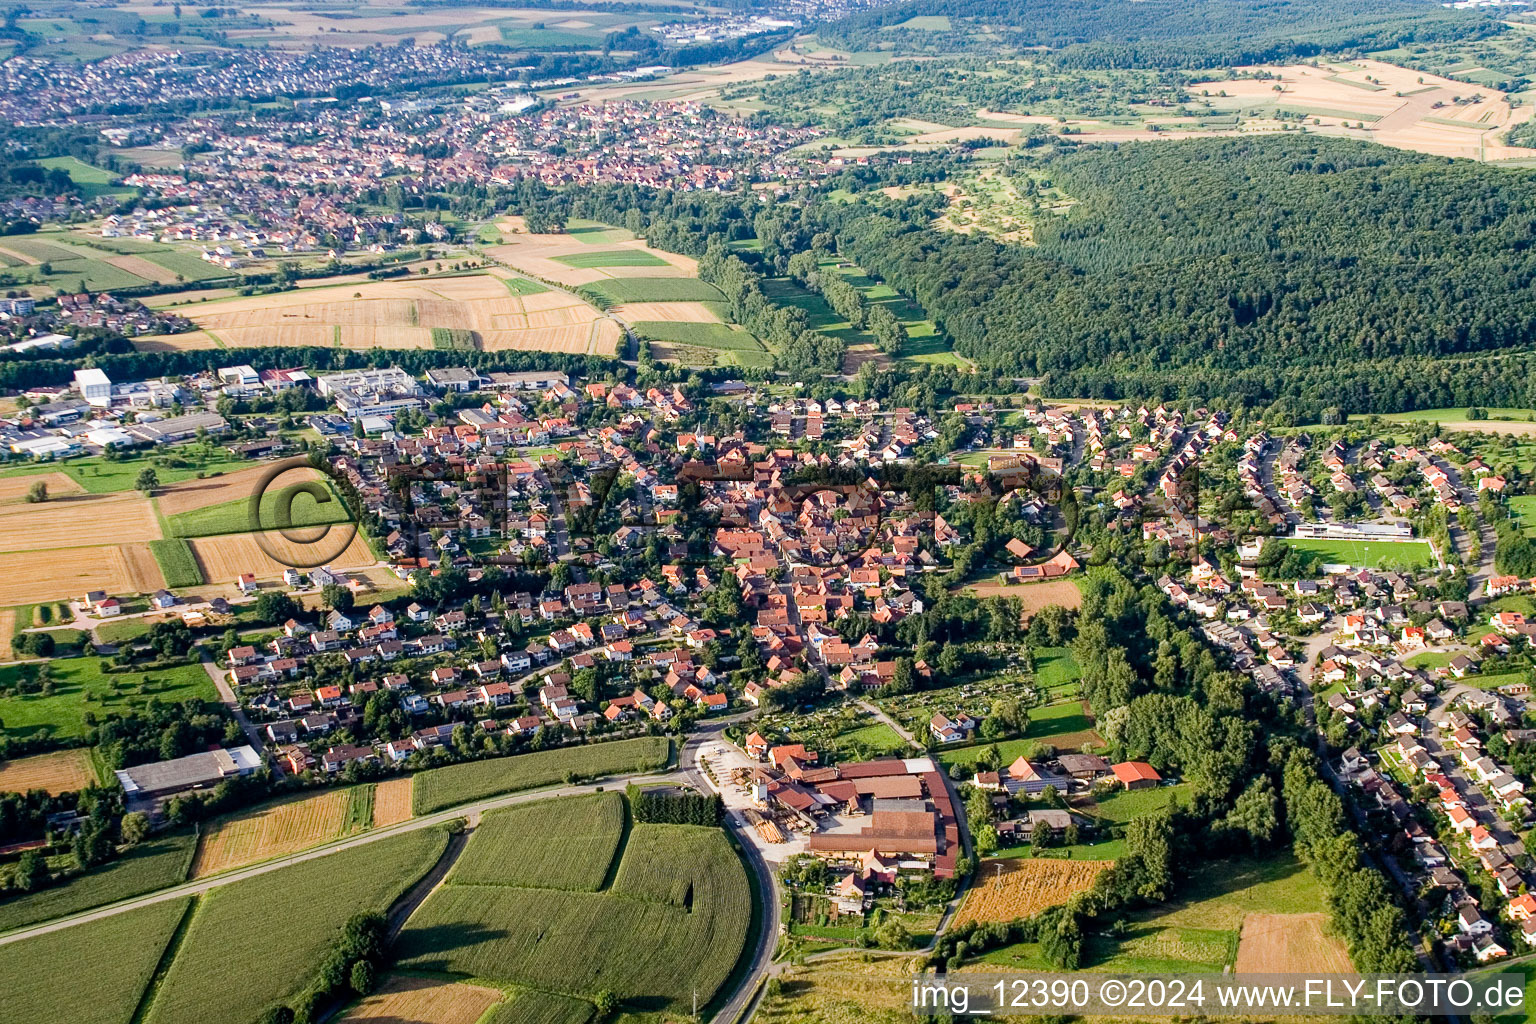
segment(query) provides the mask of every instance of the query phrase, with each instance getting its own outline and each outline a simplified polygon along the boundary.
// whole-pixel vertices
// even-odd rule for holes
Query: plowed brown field
[[[378,827],[393,824],[409,819],[412,815],[412,776],[381,781],[376,785],[374,799],[373,826]]]
[[[1342,943],[1326,931],[1327,917],[1321,912],[1289,914],[1249,913],[1243,919],[1235,973],[1353,973],[1354,969]]]

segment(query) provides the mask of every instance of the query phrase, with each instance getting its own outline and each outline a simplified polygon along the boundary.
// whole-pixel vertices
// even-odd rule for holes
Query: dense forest
[[[840,251],[935,314],[960,352],[993,371],[1050,377],[1060,393],[1152,395],[1195,386],[1208,396],[1241,394],[1257,401],[1310,394],[1357,411],[1403,407],[1396,395],[1358,393],[1396,380],[1444,382],[1455,374],[1447,399],[1491,401],[1468,392],[1465,366],[1429,360],[1525,353],[1535,324],[1536,176],[1342,141],[1298,136],[1103,147],[1047,158],[1042,170],[1078,202],[1067,215],[1038,224],[1035,247],[1012,246],[930,229],[931,196],[898,203],[812,204],[800,232],[830,231]],[[1524,389],[1524,376],[1482,360],[1475,388]]]
[[[1455,11],[1412,0],[1124,0],[1087,4],[1065,0],[923,0],[862,12],[820,30],[820,39],[839,48],[857,50],[895,44],[898,51],[998,53],[999,48],[1050,47],[1063,65],[1075,67],[1213,67],[1267,62],[1348,50],[1378,50],[1413,43],[1477,37],[1499,31],[1498,22],[1471,11]],[[951,20],[951,31],[900,27],[915,16],[948,16]]]

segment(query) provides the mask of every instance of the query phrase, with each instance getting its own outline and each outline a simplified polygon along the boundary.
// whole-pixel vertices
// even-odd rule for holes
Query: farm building
[[[1151,765],[1144,762],[1122,762],[1111,766],[1115,776],[1127,790],[1156,788],[1162,778]]]
[[[115,774],[129,800],[146,800],[213,785],[227,778],[251,774],[262,766],[261,758],[250,745],[198,753],[174,759],[117,770]]]

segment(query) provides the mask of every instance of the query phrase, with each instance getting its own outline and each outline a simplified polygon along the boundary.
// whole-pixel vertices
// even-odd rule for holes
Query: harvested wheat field
[[[42,482],[47,486],[50,498],[83,493],[84,489],[72,478],[62,471],[11,477],[0,479],[0,501],[24,501],[26,494],[35,483]]]
[[[162,537],[151,503],[136,491],[97,495],[85,494],[64,496],[37,504],[18,503],[0,505],[0,546],[16,551],[152,540]]]
[[[1087,890],[1097,876],[1112,865],[1114,861],[1088,861],[1022,857],[984,861],[978,870],[975,884],[967,894],[957,916],[956,924],[977,921],[1008,921],[1031,915],[1045,908],[1062,904],[1075,894]]]
[[[169,335],[154,335],[138,337],[132,341],[138,351],[154,352],[207,350],[223,348],[219,342],[205,331],[193,331],[184,333]]]
[[[396,976],[374,993],[365,998],[340,1019],[341,1024],[369,1022],[373,1024],[474,1024],[494,1005],[504,999],[501,990],[480,985],[421,977]]]
[[[210,478],[189,480],[167,486],[159,491],[156,500],[163,515],[170,516],[210,506],[238,500],[249,500],[264,476],[272,470],[274,464],[264,464]],[[320,471],[306,466],[286,470],[273,480],[273,487],[287,487],[308,480],[324,480],[324,475]]]
[[[488,350],[587,352],[590,336],[562,328],[588,328],[601,315],[575,295],[553,290],[525,296],[514,295],[503,279],[486,273],[462,277],[393,280],[219,301],[186,309],[211,344],[222,342],[229,347],[337,347],[355,350],[432,349],[434,327],[480,333]],[[147,342],[161,349],[187,347],[202,343],[190,334],[150,338]]]
[[[97,781],[92,767],[89,753],[81,749],[73,749],[14,760],[0,761],[0,791],[24,793],[36,789],[42,789],[53,795],[79,790]]]
[[[502,263],[526,274],[567,287],[623,277],[694,277],[697,272],[697,260],[650,247],[638,239],[597,246],[569,234],[531,234],[523,232],[518,218],[505,218],[499,225],[503,235],[503,244],[486,248],[487,253]],[[597,262],[607,253],[635,253],[637,258],[651,257],[646,266],[573,266],[560,261],[559,257],[584,257]]]
[[[623,320],[633,323],[643,321],[689,323],[721,323],[721,319],[707,304],[700,302],[637,302],[615,306],[612,311]]]
[[[206,580],[214,584],[232,582],[243,573],[250,573],[259,578],[277,578],[291,565],[304,565],[314,560],[316,554],[325,555],[334,550],[342,533],[330,537],[322,527],[311,530],[288,531],[300,537],[324,537],[308,543],[290,541],[280,532],[273,531],[263,534],[264,542],[281,557],[291,558],[291,562],[280,562],[267,555],[250,533],[224,535],[190,540],[191,547]],[[377,560],[370,551],[361,534],[357,533],[342,552],[326,560],[326,564],[341,570],[372,564]],[[351,527],[333,527],[331,533]]]
[[[127,254],[105,257],[104,262],[135,275],[160,284],[176,284],[178,275],[173,271],[140,256]]]
[[[1023,616],[1027,618],[1046,606],[1056,604],[1073,610],[1081,605],[1082,595],[1078,587],[1068,579],[1059,579],[1035,583],[1015,584],[1001,583],[996,578],[967,586],[965,591],[978,598],[1005,597],[1018,599],[1021,603]]]
[[[399,823],[412,817],[412,777],[407,777],[391,779],[377,783],[375,789],[372,825],[376,827]]]
[[[165,586],[165,581],[146,543],[131,543],[118,546],[90,546],[47,550],[45,554],[34,551],[0,552],[0,605],[17,605],[49,600],[77,599],[89,591],[99,589],[111,594],[150,593]]]
[[[1248,913],[1243,919],[1235,973],[1353,973],[1354,969],[1342,943],[1326,930],[1327,916],[1319,912],[1290,914]]]
[[[12,660],[15,656],[13,641],[17,625],[17,609],[6,608],[0,611],[0,660]]]
[[[194,878],[253,863],[275,856],[300,851],[339,836],[345,827],[352,794],[347,790],[335,790],[280,803],[213,823],[203,833],[192,869]]]

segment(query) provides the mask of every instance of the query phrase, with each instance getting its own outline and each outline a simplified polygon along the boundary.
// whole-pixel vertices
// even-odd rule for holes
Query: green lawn
[[[637,321],[631,325],[635,332],[642,337],[655,341],[731,351],[760,351],[762,346],[752,334],[726,324],[669,322],[663,321]]]
[[[1431,670],[1445,666],[1457,656],[1457,652],[1422,652],[1402,660],[1403,664],[1408,667]]]
[[[1050,690],[1069,686],[1081,678],[1081,670],[1075,661],[1068,647],[1039,648],[1034,651],[1035,675],[1040,684]]]
[[[1117,860],[1127,852],[1128,848],[1125,839],[1116,838],[1095,842],[1083,842],[1069,847],[1061,846],[1049,848],[1048,856],[1055,858],[1079,860]],[[1007,859],[1031,856],[1034,848],[1029,844],[1003,848],[988,856],[995,859]]]
[[[1134,818],[1144,816],[1168,805],[1178,796],[1188,797],[1193,788],[1190,783],[1139,790],[1120,790],[1101,800],[1096,801],[1096,816],[1115,822],[1127,822]]]
[[[666,261],[644,250],[619,250],[612,251],[585,253],[552,257],[555,261],[577,269],[595,269],[611,267],[665,267],[669,265]]]
[[[1313,564],[1345,564],[1357,567],[1381,569],[1393,568],[1402,570],[1428,568],[1436,564],[1428,541],[1414,541],[1398,543],[1343,540],[1324,540],[1281,538],[1281,542],[1302,553]]]
[[[1506,503],[1511,517],[1519,525],[1522,530],[1529,531],[1536,528],[1536,495],[1523,495],[1509,498]]]
[[[99,456],[56,462],[33,463],[1,471],[0,476],[22,476],[40,473],[63,471],[90,493],[109,493],[132,490],[138,473],[146,467],[155,468],[161,486],[197,478],[199,472],[209,477],[248,467],[251,463],[247,460],[235,458],[214,444],[203,446],[193,444],[174,448],[168,454],[146,455],[109,462]],[[159,459],[173,460],[171,465],[157,465]]]
[[[1242,919],[1246,913],[1305,913],[1326,909],[1321,889],[1314,875],[1288,851],[1264,860],[1235,860],[1204,864],[1186,881],[1176,899],[1130,915],[1130,928],[1126,936],[1090,935],[1085,943],[1085,970],[1131,973],[1219,971],[1234,960]]]
[[[543,293],[550,290],[547,286],[535,281],[518,277],[501,279],[513,296],[523,296]]]
[[[577,240],[587,244],[606,245],[632,240],[636,237],[633,233],[623,228],[581,218],[572,218],[567,222],[566,233]]]
[[[1467,421],[1468,406],[1445,407],[1386,414],[1382,418],[1393,420],[1427,422],[1433,423]],[[1536,410],[1510,407],[1486,407],[1487,418],[1491,420],[1522,421],[1536,420]],[[1363,420],[1370,417],[1366,414],[1355,414],[1349,418]]]
[[[85,198],[93,198],[103,194],[126,195],[137,195],[137,189],[121,186],[113,187],[111,183],[119,177],[113,172],[87,164],[72,156],[63,156],[43,159],[37,162],[42,166],[49,168],[58,168],[64,170]]]
[[[83,736],[87,732],[82,715],[89,709],[100,715],[125,712],[155,696],[165,703],[195,698],[217,700],[216,689],[199,662],[146,672],[134,671],[108,675],[101,672],[102,658],[86,657],[54,660],[48,663],[56,691],[51,697],[35,694],[0,698],[0,717],[5,735],[15,738],[40,738],[63,739]],[[36,672],[32,666],[0,666],[0,684],[14,687],[24,672]]]
[[[906,753],[913,748],[892,729],[883,723],[877,722],[837,734],[834,741],[840,744],[856,744],[867,749],[890,753]]]
[[[240,499],[170,516],[168,520],[171,536],[190,538],[264,530],[327,525],[350,522],[351,518],[344,504],[329,483],[324,484],[327,500],[320,500],[302,482],[263,493],[257,523],[251,523],[249,499]]]

